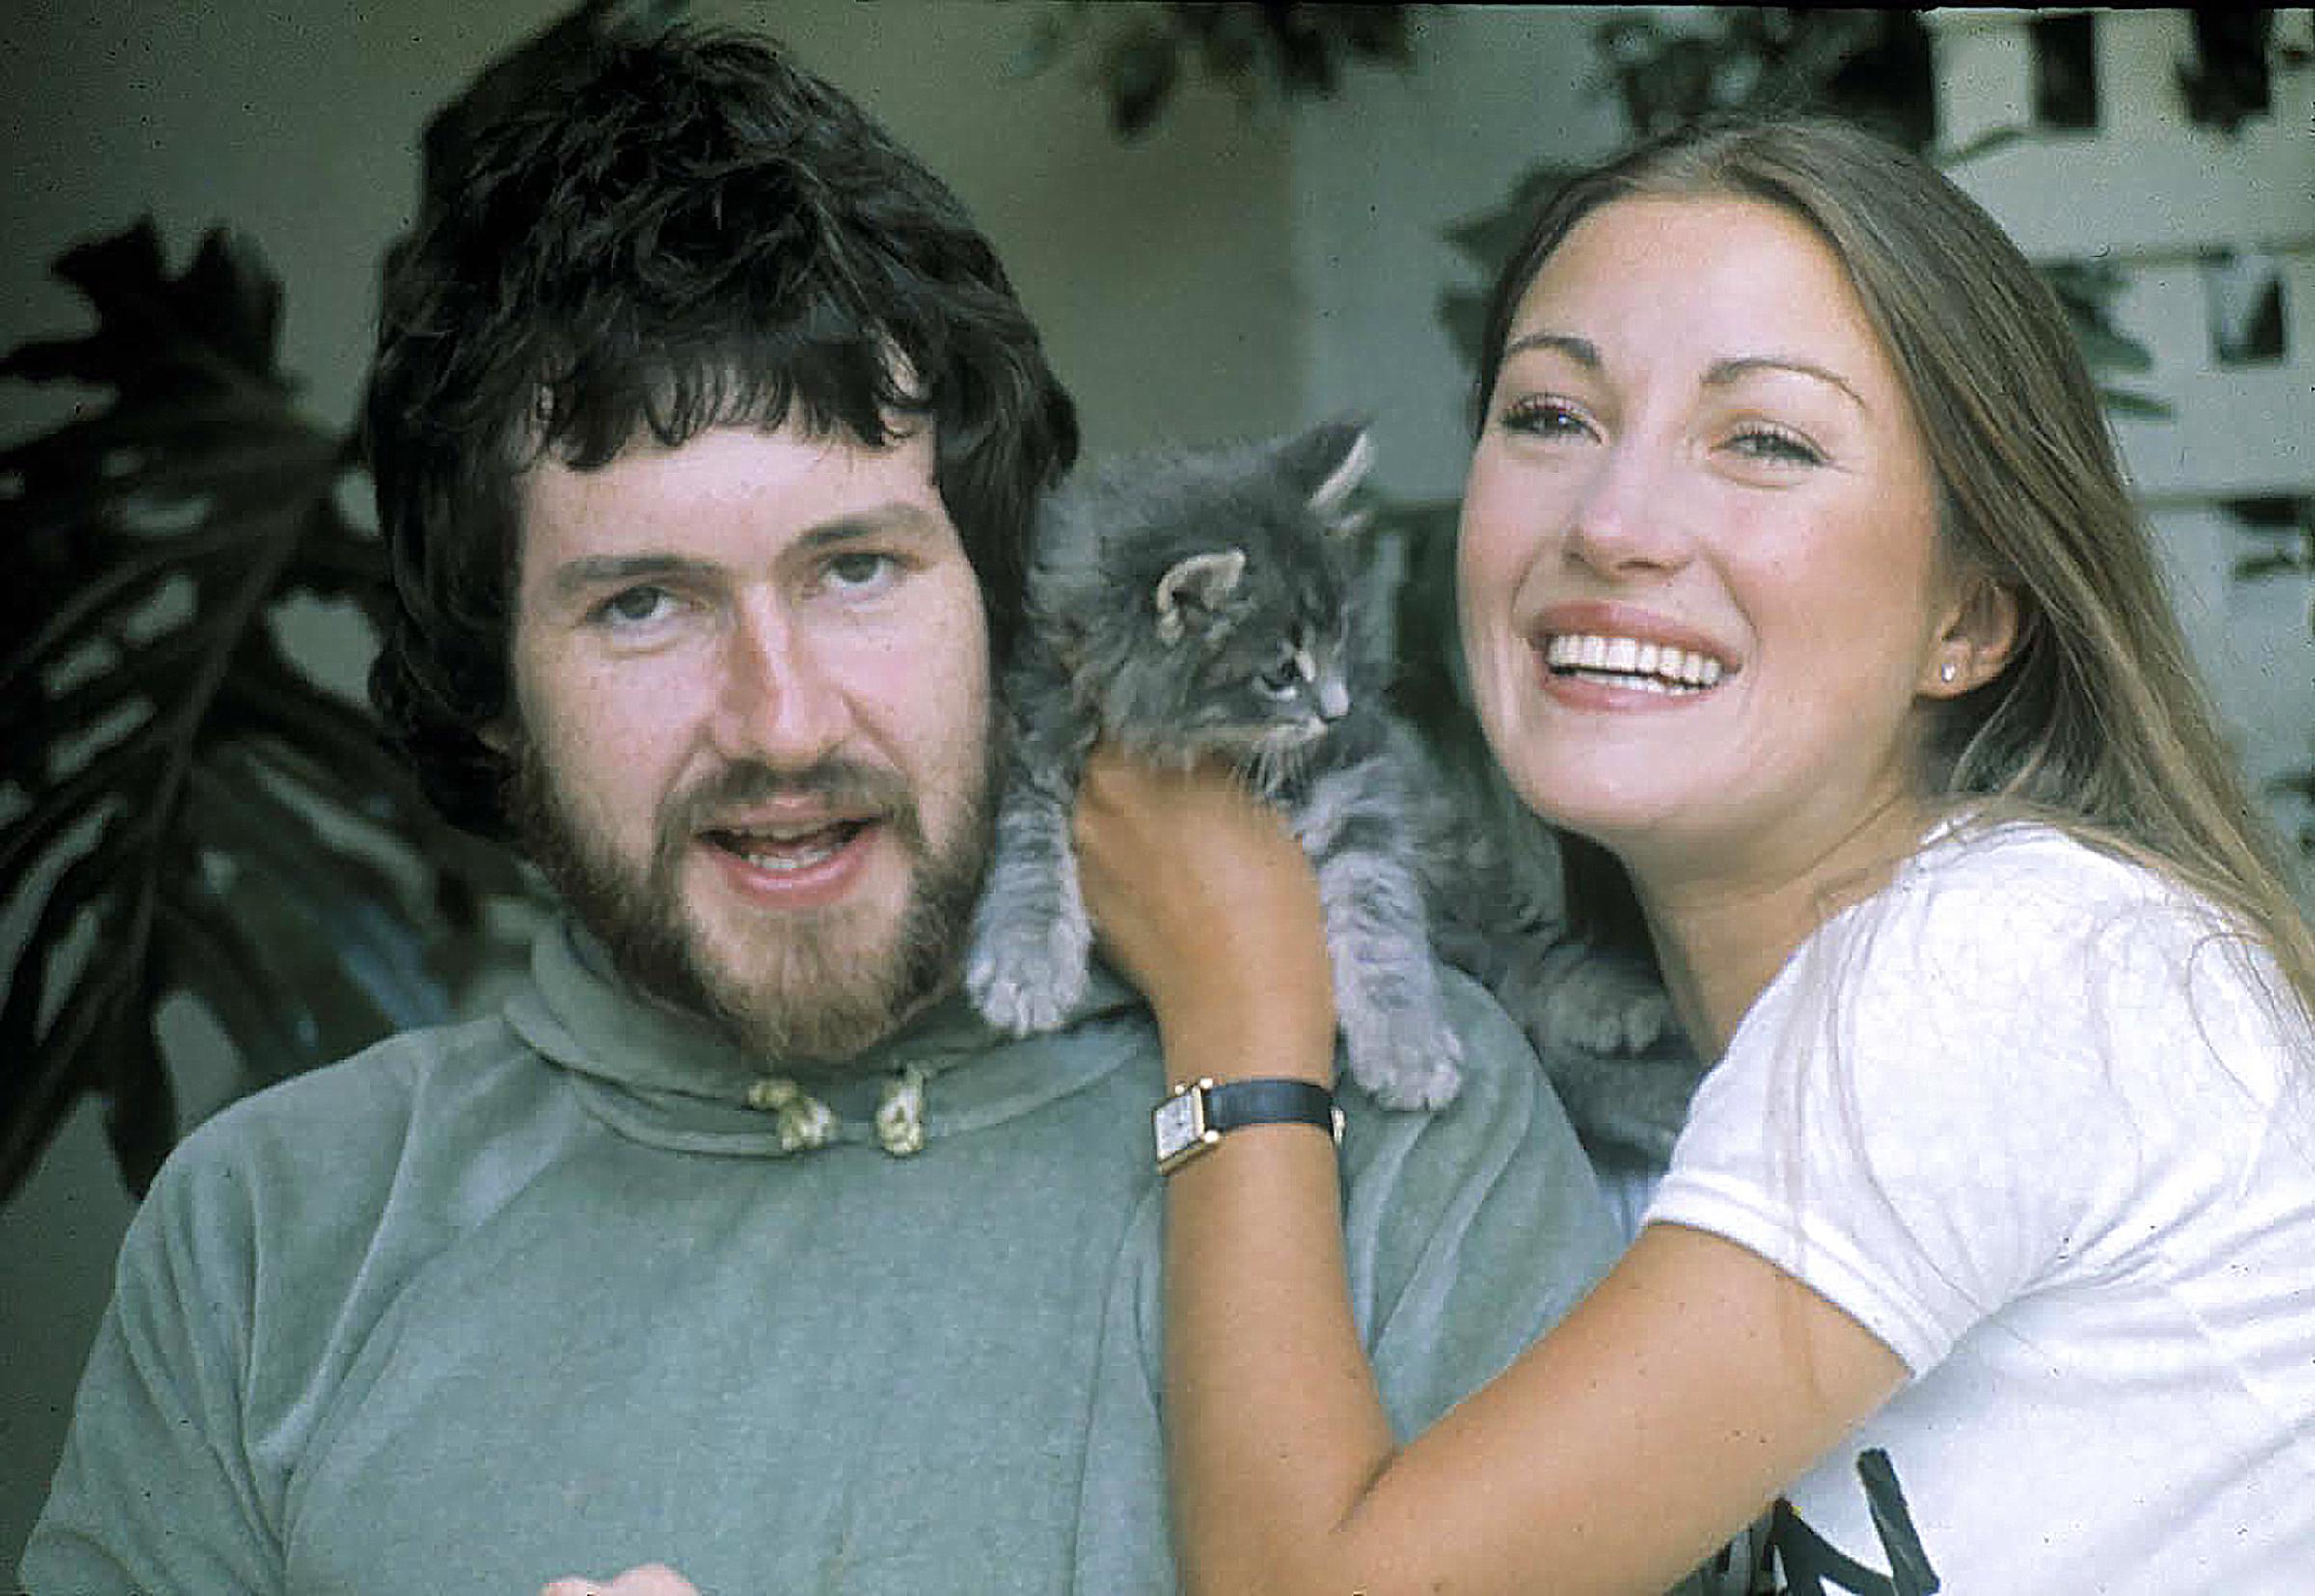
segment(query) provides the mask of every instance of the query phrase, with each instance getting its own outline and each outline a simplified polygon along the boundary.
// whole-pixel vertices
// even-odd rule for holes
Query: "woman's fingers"
[[[1282,816],[1256,798],[1227,769],[1159,770],[1108,749],[1096,749],[1079,789],[1075,825],[1082,891],[1110,961],[1139,986],[1168,1028],[1189,1020],[1218,1028],[1272,1021],[1332,1037],[1332,996],[1319,884],[1309,860]]]
[[[579,1577],[558,1579],[542,1588],[540,1596],[698,1596],[696,1589],[667,1565],[654,1563],[632,1568],[605,1583]]]

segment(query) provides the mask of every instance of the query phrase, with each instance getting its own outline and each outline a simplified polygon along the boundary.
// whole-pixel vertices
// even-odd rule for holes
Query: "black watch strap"
[[[1256,1078],[1218,1084],[1207,1090],[1208,1123],[1222,1132],[1257,1124],[1301,1123],[1324,1129],[1339,1140],[1338,1117],[1333,1094],[1325,1088],[1304,1080],[1283,1078]]]

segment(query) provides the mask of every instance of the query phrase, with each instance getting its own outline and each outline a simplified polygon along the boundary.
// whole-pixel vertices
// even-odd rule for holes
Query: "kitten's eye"
[[[1270,697],[1283,700],[1299,695],[1304,678],[1298,661],[1290,656],[1268,670],[1262,673],[1256,678],[1257,686]]]

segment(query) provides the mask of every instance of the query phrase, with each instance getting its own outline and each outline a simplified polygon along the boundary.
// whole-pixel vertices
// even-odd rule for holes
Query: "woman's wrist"
[[[1256,1018],[1209,1013],[1159,1019],[1160,1034],[1169,1081],[1209,1078],[1218,1082],[1268,1077],[1306,1080],[1330,1089],[1334,1083],[1334,1027],[1330,1010],[1322,1020],[1272,1013]]]

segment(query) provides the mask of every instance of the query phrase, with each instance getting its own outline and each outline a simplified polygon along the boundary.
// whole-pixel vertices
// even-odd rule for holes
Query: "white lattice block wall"
[[[2076,12],[1941,9],[1924,14],[1934,39],[1940,149],[1964,151],[1996,132],[2023,133],[1953,165],[1948,171],[2037,258],[2088,255],[2093,248],[2138,255],[2193,250],[2211,242],[2270,245],[2315,240],[2315,66],[2289,66],[2290,48],[2310,49],[2314,10],[2295,7],[2278,13],[2270,115],[2246,121],[2234,134],[2191,124],[2175,73],[2194,56],[2190,14],[2181,10]],[[2036,126],[2034,22],[2060,15],[2087,15],[2095,27],[2100,125],[2093,131],[2055,130]]]
[[[2205,267],[2192,257],[2124,259],[2128,283],[2112,307],[2116,325],[2144,346],[2153,360],[2151,370],[2118,375],[2119,384],[2159,398],[2173,408],[2166,419],[2116,414],[2112,425],[2139,495],[2149,501],[2315,492],[2315,250],[2304,247],[2273,254],[2281,278],[2286,357],[2278,362],[2221,364],[2212,342]]]
[[[2236,562],[2260,549],[2228,506],[2247,500],[2315,497],[2315,9],[2277,11],[2266,115],[2247,118],[2232,133],[2192,123],[2178,72],[2197,55],[2188,11],[1941,10],[1925,14],[1934,41],[1941,148],[1965,153],[1947,169],[2039,262],[2094,261],[2117,266],[2126,284],[2111,307],[2114,326],[2149,351],[2151,369],[2107,376],[2172,407],[2166,419],[2115,415],[2114,434],[2165,555],[2184,619],[2250,775],[2261,782],[2315,759],[2315,644],[2308,624],[2315,585],[2302,579],[2235,581]],[[2061,128],[2041,123],[2053,21],[2089,28],[2088,70],[2095,80],[2095,125]],[[2266,293],[2269,279],[2280,284],[2280,352],[2250,358],[2222,346],[2213,302],[2234,303],[2246,283]],[[2302,815],[2278,800],[2277,816],[2296,826]]]

